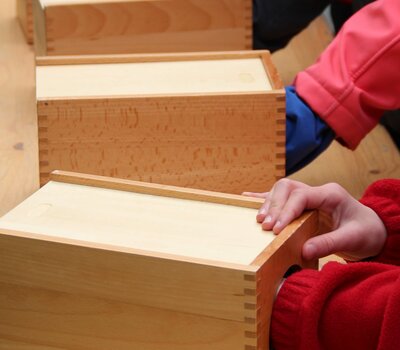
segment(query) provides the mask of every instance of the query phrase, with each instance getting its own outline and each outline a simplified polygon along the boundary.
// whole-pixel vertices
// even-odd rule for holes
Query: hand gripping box
[[[247,50],[252,49],[252,0],[34,0],[35,49],[38,55],[118,54],[139,53],[179,52],[206,51]]]
[[[86,175],[56,172],[50,182],[0,219],[0,346],[5,349],[16,348],[20,349],[151,350],[267,350],[271,310],[275,294],[282,277],[291,266],[309,266],[301,260],[301,248],[304,241],[316,233],[317,217],[315,213],[307,213],[292,223],[278,236],[262,230],[255,217],[262,200],[234,195]]]
[[[41,184],[47,183],[50,172],[56,169],[231,193],[240,193],[244,191],[264,191],[285,174],[285,92],[267,51],[243,52],[85,57],[39,58],[36,72],[40,175]]]

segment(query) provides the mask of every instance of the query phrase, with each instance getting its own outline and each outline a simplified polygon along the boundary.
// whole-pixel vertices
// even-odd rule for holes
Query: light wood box
[[[34,0],[35,30],[35,47],[38,55],[117,54],[138,53],[244,50],[252,48],[252,0]]]
[[[32,0],[18,0],[16,1],[17,9],[17,17],[19,21],[22,30],[25,36],[26,40],[28,44],[33,44],[34,31],[33,26]]]
[[[278,236],[262,230],[255,218],[261,199],[94,176],[56,172],[50,182],[0,219],[0,348],[24,349],[147,350],[256,350],[267,350],[271,310],[277,287],[288,268],[294,266],[315,266],[315,263],[304,264],[300,256],[302,243],[317,231],[317,214],[308,212],[290,225]]]
[[[40,171],[41,185],[47,182],[51,171],[56,169],[123,178],[239,194],[245,191],[264,191],[285,174],[285,91],[267,52],[242,52],[119,56],[51,58],[39,59],[36,73]]]

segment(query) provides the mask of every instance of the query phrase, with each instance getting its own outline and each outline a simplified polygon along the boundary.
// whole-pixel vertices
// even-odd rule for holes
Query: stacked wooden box
[[[97,57],[51,58],[39,59],[37,69],[37,102],[39,133],[40,170],[41,184],[46,183],[50,172],[57,169],[109,176],[231,193],[240,193],[244,191],[264,191],[285,174],[285,103],[284,90],[270,59],[269,52],[247,52]]]
[[[35,20],[35,44],[38,55],[58,55],[151,52],[172,52],[238,50],[252,49],[252,0],[100,0],[18,0],[18,12],[21,23],[30,40],[32,39],[32,1]]]
[[[263,200],[236,195],[244,191],[264,191],[285,174],[285,91],[267,51],[244,51],[252,48],[252,0],[18,0],[19,17],[29,42],[34,22],[34,40],[37,57],[36,76],[40,181],[42,188],[0,219],[0,348],[69,349],[214,350],[268,350],[270,316],[277,287],[287,269],[293,266],[315,267],[315,262],[305,263],[300,256],[302,243],[317,232],[316,213],[307,213],[290,225],[278,236],[262,230],[254,218]]]
[[[255,221],[255,215],[262,200],[239,196],[92,176],[56,172],[51,181],[0,220],[0,343],[4,349],[76,349],[99,350],[122,349],[163,350],[269,350],[269,322],[274,295],[284,273],[290,266],[312,266],[301,260],[301,247],[304,241],[316,232],[317,224],[315,212],[306,214],[286,228],[279,236],[263,231]]]

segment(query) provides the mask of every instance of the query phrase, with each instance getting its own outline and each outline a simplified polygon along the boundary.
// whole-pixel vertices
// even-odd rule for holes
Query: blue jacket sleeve
[[[286,87],[286,175],[290,175],[308,164],[327,148],[334,139],[335,135],[328,125],[313,112],[310,108],[297,94],[293,85]]]

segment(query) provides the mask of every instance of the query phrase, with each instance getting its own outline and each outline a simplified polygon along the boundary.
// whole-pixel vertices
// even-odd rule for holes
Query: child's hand
[[[265,202],[260,209],[256,218],[264,230],[272,230],[276,235],[293,220],[301,215],[305,209],[317,209],[321,212],[332,216],[332,231],[310,239],[303,246],[302,254],[305,259],[309,260],[335,253],[348,260],[359,260],[378,255],[382,249],[387,235],[385,226],[376,213],[368,207],[363,205],[352,197],[338,184],[328,184],[318,187],[312,187],[299,182],[287,179],[282,179],[275,184],[270,192],[262,193],[245,192],[244,195],[265,198]]]

